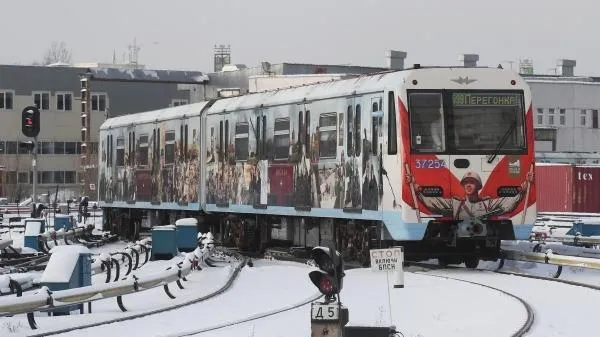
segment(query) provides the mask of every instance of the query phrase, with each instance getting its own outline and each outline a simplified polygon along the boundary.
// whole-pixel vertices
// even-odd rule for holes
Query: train
[[[438,259],[441,264],[462,263],[475,268],[481,260],[496,260],[500,256],[500,240],[528,239],[536,218],[535,159],[531,93],[528,85],[518,74],[507,69],[488,67],[415,67],[262,92],[235,94],[186,105],[109,118],[101,125],[99,134],[98,201],[103,210],[106,229],[133,237],[139,234],[141,227],[174,222],[179,217],[196,217],[201,230],[218,234],[222,242],[244,251],[261,253],[274,246],[300,250],[316,246],[336,247],[346,258],[369,264],[369,249],[403,245],[406,260]]]

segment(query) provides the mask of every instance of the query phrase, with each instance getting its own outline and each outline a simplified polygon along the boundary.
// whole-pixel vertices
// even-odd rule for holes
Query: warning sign
[[[385,271],[389,271],[393,272],[402,269],[403,257],[404,259],[402,248],[390,248],[386,249],[374,249],[370,251],[371,270],[375,272]]]

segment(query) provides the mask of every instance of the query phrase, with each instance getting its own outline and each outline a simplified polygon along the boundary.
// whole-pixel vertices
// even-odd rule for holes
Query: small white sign
[[[403,253],[402,248],[389,248],[387,249],[374,249],[370,250],[371,271],[376,272],[383,271],[388,272],[392,272],[397,271],[402,269],[403,259]]]
[[[311,319],[317,321],[321,320],[325,321],[334,320],[339,320],[339,303],[331,303],[327,304],[317,303],[312,303],[311,310]]]
[[[95,190],[95,184],[89,184],[89,189],[93,191]]]

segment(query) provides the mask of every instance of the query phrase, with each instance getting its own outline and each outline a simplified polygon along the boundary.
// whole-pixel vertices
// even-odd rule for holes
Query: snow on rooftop
[[[196,218],[181,218],[183,219],[178,219],[175,223],[176,226],[196,226],[198,221],[197,220]]]
[[[92,254],[88,248],[82,245],[66,245],[62,246],[55,246],[50,250],[51,256],[49,261],[39,282],[50,283],[67,283],[71,278],[74,269],[81,254]]]

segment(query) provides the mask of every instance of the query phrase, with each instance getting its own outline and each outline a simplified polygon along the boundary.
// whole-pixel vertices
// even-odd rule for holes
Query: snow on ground
[[[593,310],[600,301],[600,292],[586,288],[567,285],[556,282],[535,280],[511,275],[504,275],[487,272],[475,272],[464,270],[440,270],[428,272],[429,274],[444,275],[487,284],[502,289],[519,296],[532,305],[535,311],[535,322],[528,336],[533,337],[595,336],[597,329],[597,322],[590,318],[588,310]],[[493,318],[505,322],[506,312]],[[474,306],[478,310],[478,306],[481,302],[479,298],[474,297],[470,300],[478,299]],[[492,331],[488,329],[484,336],[491,336]],[[495,324],[492,329],[496,329],[499,324]]]
[[[506,337],[524,322],[526,311],[519,302],[501,293],[482,287],[456,281],[406,272],[406,288],[393,288],[393,278],[389,276],[389,299],[388,295],[388,280],[385,273],[375,273],[367,269],[355,269],[347,271],[341,296],[342,303],[349,309],[349,325],[370,325],[384,326],[390,324],[390,309],[389,304],[391,300],[392,324],[407,337],[454,336],[468,337],[483,336],[489,337],[498,336]],[[216,337],[237,336],[278,337],[278,336],[303,337],[310,335],[310,304],[270,317],[222,329],[195,335]],[[305,271],[302,278],[306,284],[312,286]],[[497,324],[497,317],[503,317],[504,326]],[[467,302],[466,298],[478,299],[471,305]]]
[[[464,337],[495,336],[507,337],[523,324],[527,313],[519,301],[495,290],[446,278],[451,277],[468,280],[500,288],[523,298],[535,308],[536,320],[529,336],[575,336],[592,335],[596,328],[595,322],[580,313],[581,308],[593,308],[600,300],[600,292],[580,287],[482,271],[456,270],[423,271],[417,268],[411,268],[405,274],[405,289],[394,289],[392,275],[372,272],[368,269],[347,270],[341,297],[343,304],[349,308],[350,325],[394,325],[407,337],[458,336]],[[317,292],[307,275],[313,268],[306,265],[290,262],[255,260],[254,267],[244,267],[230,290],[208,301],[147,317],[65,333],[60,336],[164,336],[183,335],[223,337],[227,336],[290,337],[310,336],[310,304],[275,315],[201,333],[193,333],[207,328],[242,320],[307,300]],[[124,303],[129,311],[125,313],[119,311],[115,298],[94,302],[92,314],[52,317],[39,313],[36,318],[40,328],[37,333],[124,316],[183,302],[193,297],[200,297],[221,287],[233,269],[229,266],[220,268],[208,268],[193,272],[184,283],[186,289],[180,290],[173,283],[169,288],[177,298],[171,301],[161,288],[124,296]],[[0,319],[0,335],[9,337],[31,334],[24,315]],[[153,261],[138,272],[153,273],[171,265],[174,261]],[[542,273],[545,266],[536,267],[535,272]],[[516,269],[526,269],[527,265],[514,265]],[[587,274],[574,272],[570,276]]]

